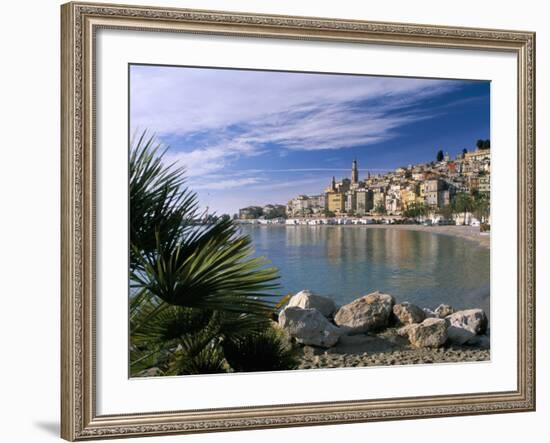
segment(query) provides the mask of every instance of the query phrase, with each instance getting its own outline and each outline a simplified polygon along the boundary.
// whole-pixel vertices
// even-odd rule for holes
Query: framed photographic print
[[[528,32],[83,3],[62,5],[62,438],[73,440],[527,411],[535,409],[535,102],[535,35]]]

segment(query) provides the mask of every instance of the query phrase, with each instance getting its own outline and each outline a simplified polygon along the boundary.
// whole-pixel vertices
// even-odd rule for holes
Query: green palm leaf
[[[130,282],[131,290],[129,314],[130,318],[130,368],[133,376],[146,369],[158,367],[162,373],[170,375],[224,372],[230,369],[224,354],[223,344],[249,342],[270,328],[270,319],[276,310],[276,305],[267,299],[277,287],[277,269],[268,266],[265,258],[251,258],[253,251],[249,237],[241,235],[232,220],[218,219],[208,224],[203,223],[196,195],[185,186],[184,169],[172,164],[165,164],[163,148],[144,133],[132,143],[130,158]],[[234,351],[231,358],[238,360]]]
[[[183,169],[163,163],[163,153],[150,137],[147,141],[142,134],[130,155],[131,259],[131,283],[134,290],[146,289],[149,293],[170,304],[197,308],[266,315],[272,310],[272,305],[265,300],[270,291],[277,288],[277,269],[266,266],[266,259],[250,258],[252,251],[249,237],[238,234],[237,228],[231,220],[220,220],[208,225],[201,224],[198,216],[196,195],[184,186]]]

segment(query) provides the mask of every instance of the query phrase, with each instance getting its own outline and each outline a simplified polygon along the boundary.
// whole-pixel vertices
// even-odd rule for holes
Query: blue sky
[[[361,178],[369,171],[375,173],[405,165],[432,161],[440,148],[453,156],[465,149],[474,150],[476,140],[490,138],[490,83],[485,81],[424,79],[357,75],[303,73],[131,65],[130,70],[130,129],[132,133],[148,130],[168,147],[166,162],[177,162],[186,167],[189,187],[198,192],[200,204],[215,213],[235,213],[241,207],[271,203],[284,204],[295,195],[321,193],[333,177],[349,177],[352,159],[357,158]]]

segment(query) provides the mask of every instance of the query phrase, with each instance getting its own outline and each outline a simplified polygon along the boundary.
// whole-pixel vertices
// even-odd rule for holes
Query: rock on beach
[[[440,318],[444,318],[454,313],[454,310],[450,305],[446,304],[441,304],[435,309],[434,313]]]
[[[472,342],[472,340],[478,335],[486,333],[488,321],[486,315],[482,309],[470,309],[453,313],[445,317],[449,329],[447,329],[449,342],[454,344],[461,345]]]
[[[426,318],[439,318],[437,314],[432,310],[428,308],[422,308],[422,309],[424,313]]]
[[[397,304],[393,306],[393,313],[401,324],[405,325],[409,324],[418,323],[422,322],[426,317],[426,315],[423,310],[419,307],[413,304],[406,302],[402,302],[404,303]]]
[[[290,338],[303,345],[303,358],[300,367],[304,369],[314,367],[334,367],[430,363],[442,361],[480,361],[490,359],[490,339],[488,335],[488,321],[484,311],[480,309],[469,309],[455,312],[450,305],[442,304],[433,310],[415,305],[405,301],[397,304],[392,296],[377,291],[361,297],[337,309],[335,303],[329,298],[314,294],[308,290],[302,290],[292,297],[285,308],[279,313],[278,325]]]
[[[352,335],[381,329],[388,326],[389,320],[395,301],[391,295],[381,293],[377,291],[357,299],[341,307],[336,313],[334,317],[334,323]]]
[[[477,335],[468,330],[464,328],[451,325],[448,325],[447,331],[448,339],[450,343],[458,345],[462,345],[467,343]]]
[[[447,325],[445,319],[429,318],[420,323],[411,325],[406,329],[409,340],[412,346],[416,348],[436,348],[442,346],[447,340]]]
[[[486,332],[488,324],[488,320],[485,312],[481,309],[469,309],[456,312],[446,317],[446,320],[450,326],[464,329],[475,335],[480,335]]]
[[[289,301],[287,307],[298,307],[304,309],[312,308],[317,310],[326,317],[328,317],[333,314],[336,309],[336,303],[330,298],[314,294],[309,289],[304,289],[292,297]]]
[[[333,346],[338,342],[341,332],[338,328],[328,321],[324,315],[316,309],[310,308],[304,309],[296,306],[292,306],[284,309],[279,315],[279,326],[285,330],[291,337],[295,338],[297,342],[302,344],[323,347],[327,348]]]

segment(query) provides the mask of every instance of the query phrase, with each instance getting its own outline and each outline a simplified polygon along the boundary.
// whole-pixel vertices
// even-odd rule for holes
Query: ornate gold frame
[[[62,148],[62,233],[61,434],[67,441],[114,437],[204,432],[403,419],[526,411],[535,410],[535,34],[530,32],[494,30],[297,17],[100,4],[68,3],[61,7],[62,21],[62,126],[61,130]],[[95,413],[94,334],[95,259],[94,188],[94,33],[98,28],[123,29],[348,42],[503,51],[516,53],[518,62],[518,369],[517,391],[457,395],[254,407],[100,416]]]

